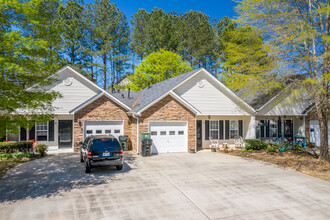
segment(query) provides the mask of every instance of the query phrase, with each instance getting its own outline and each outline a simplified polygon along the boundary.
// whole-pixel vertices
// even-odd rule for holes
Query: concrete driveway
[[[149,219],[319,219],[330,219],[330,183],[289,170],[265,163],[222,154],[203,151],[195,154],[168,154],[144,158],[137,156],[127,155],[124,169],[119,172],[112,168],[95,168],[90,175],[85,174],[83,164],[79,163],[79,154],[64,154],[48,157],[20,165],[9,172],[0,182],[0,219]]]

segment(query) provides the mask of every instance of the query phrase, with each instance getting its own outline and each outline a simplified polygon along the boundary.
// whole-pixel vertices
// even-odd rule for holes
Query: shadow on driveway
[[[57,194],[64,191],[69,191],[75,188],[82,188],[95,185],[99,185],[115,178],[115,176],[121,173],[129,172],[131,168],[127,163],[131,163],[135,161],[135,157],[129,155],[125,156],[125,160],[123,168],[121,171],[116,170],[116,167],[101,167],[93,168],[91,174],[86,174],[85,171],[84,163],[80,163],[80,158],[78,153],[51,155],[44,158],[25,163],[10,170],[4,178],[0,180],[0,202],[11,202],[22,199],[30,198],[34,198],[42,196],[47,197]]]

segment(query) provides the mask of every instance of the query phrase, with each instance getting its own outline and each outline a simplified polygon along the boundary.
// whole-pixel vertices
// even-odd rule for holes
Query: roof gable
[[[196,108],[202,115],[246,115],[253,114],[254,110],[246,103],[211,74],[207,70],[203,69],[203,70],[175,88],[174,91],[176,93],[190,104]]]
[[[101,94],[105,94],[111,99],[118,104],[128,110],[131,109],[126,105],[113,96],[112,96],[100,87],[75,70],[69,66],[65,66],[59,70],[54,74],[50,77],[58,79],[52,84],[43,89],[56,91],[60,93],[63,97],[57,99],[52,103],[55,108],[55,114],[72,114],[76,108],[83,104],[87,104],[94,100],[93,98]]]

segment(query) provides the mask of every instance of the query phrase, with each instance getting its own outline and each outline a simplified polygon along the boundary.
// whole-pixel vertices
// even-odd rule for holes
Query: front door
[[[197,120],[196,130],[197,144],[197,150],[202,150],[202,120]]]
[[[285,120],[284,123],[284,137],[289,141],[293,141],[293,121],[291,120]]]
[[[73,127],[72,120],[59,120],[58,123],[58,144],[59,148],[72,148],[72,133]]]

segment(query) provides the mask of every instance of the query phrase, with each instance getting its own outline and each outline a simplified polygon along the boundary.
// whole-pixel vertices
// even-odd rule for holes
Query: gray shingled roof
[[[171,90],[190,77],[200,70],[202,69],[200,68],[195,70],[194,70],[160,82],[152,85],[142,90],[135,92],[130,91],[130,99],[128,99],[128,91],[122,91],[113,93],[109,92],[112,95],[116,97],[116,98],[132,108],[134,112],[138,112],[139,111],[157,99]],[[133,104],[135,103],[136,101],[136,103],[133,108]]]

